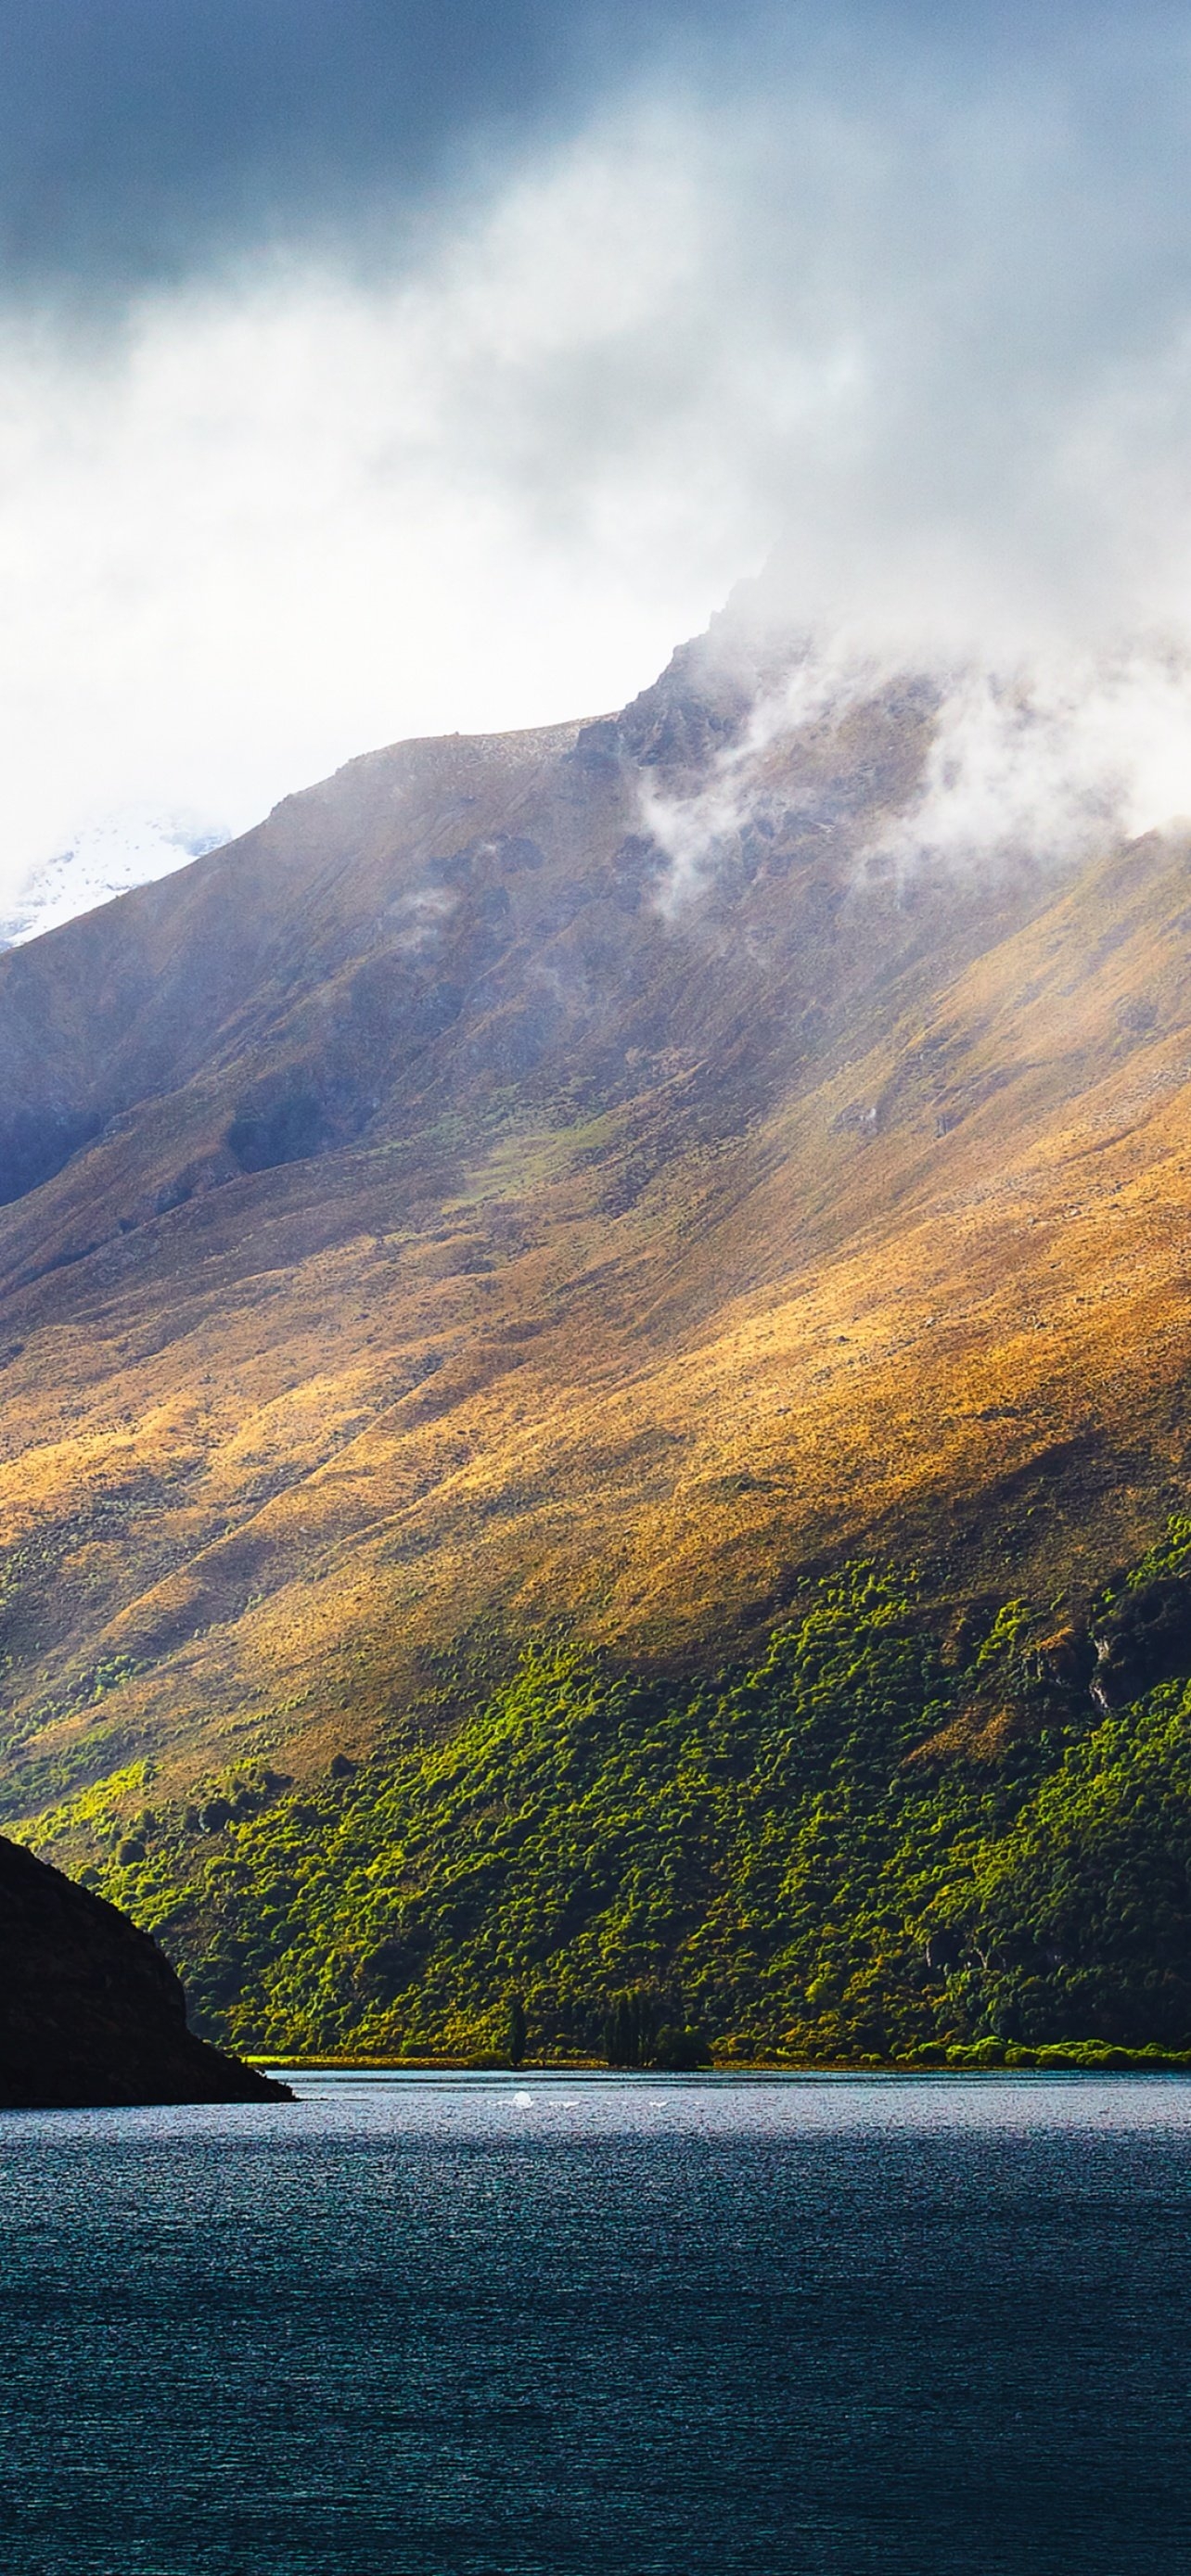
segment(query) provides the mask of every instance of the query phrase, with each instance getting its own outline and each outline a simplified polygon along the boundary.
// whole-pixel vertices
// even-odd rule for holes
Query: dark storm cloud
[[[503,0],[500,6],[384,5],[384,0],[8,0],[0,12],[0,225],[10,281],[105,278],[117,286],[166,277],[273,228],[288,232],[350,221],[379,189],[406,195],[426,183],[470,126],[532,123],[558,94],[557,48],[536,0]]]
[[[852,7],[723,0],[0,0],[0,272],[9,292],[78,287],[121,292],[167,281],[261,243],[325,239],[356,260],[395,255],[393,220],[479,162],[488,178],[502,160],[592,114],[603,98],[662,65],[689,90],[724,94],[753,82],[828,84],[876,106],[885,83],[973,84],[1018,62],[1034,75],[1068,44],[1073,21],[1088,52],[1122,19],[1113,8],[938,6],[934,0],[866,0]],[[1138,14],[1151,25],[1173,13],[1151,5]]]
[[[454,176],[478,145],[487,163],[591,106],[593,90],[624,77],[668,31],[688,50],[723,20],[718,9],[645,4],[585,11],[548,0],[234,0],[5,0],[0,9],[0,237],[9,284],[98,279],[118,288],[166,279],[265,237],[365,236],[378,209],[389,214]]]

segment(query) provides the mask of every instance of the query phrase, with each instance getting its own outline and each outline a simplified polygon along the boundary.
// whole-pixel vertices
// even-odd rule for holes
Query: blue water
[[[1191,2084],[1179,2079],[398,2078],[303,2078],[297,2107],[0,2116],[0,2564],[6,2576],[160,2576],[667,2576],[1025,2576],[1142,2576],[1191,2567]]]

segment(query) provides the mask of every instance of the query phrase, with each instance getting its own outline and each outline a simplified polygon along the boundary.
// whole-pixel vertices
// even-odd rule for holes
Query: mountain
[[[223,836],[138,817],[127,817],[92,830],[69,848],[33,870],[0,916],[0,950],[27,941],[131,888],[166,875],[199,853],[216,846]]]
[[[0,2109],[18,2109],[290,2099],[289,2090],[198,2040],[186,2027],[185,1999],[178,1978],[157,1946],[114,1908],[7,1841],[0,1840]]]
[[[1107,1717],[1089,1682],[1120,1585],[1182,1582],[1176,1523],[1186,1489],[1190,845],[1178,832],[1057,859],[1044,846],[966,870],[898,856],[936,733],[939,685],[922,673],[815,689],[807,643],[768,628],[746,596],[623,714],[513,736],[407,743],[356,762],[229,847],[0,957],[0,1482],[5,1690],[0,1797],[12,1827],[108,1885],[183,1956],[214,2032],[327,2035],[309,2000],[330,1940],[352,1946],[351,1908],[307,1930],[288,2005],[246,2004],[257,1913],[235,1874],[285,1820],[270,1938],[349,1825],[361,1869],[398,1846],[477,1717],[542,1729],[522,1653],[579,1656],[557,1707],[594,1709],[629,1683],[675,1727],[715,1670],[760,1673],[863,1559],[893,1584],[907,1636],[936,1641],[877,1769],[937,1742],[926,1765],[992,1796],[986,1764],[1061,1760]],[[488,2031],[513,1973],[559,1998],[567,1981],[498,1941],[486,1979],[432,1985],[425,1924],[408,1954],[380,1922],[367,1952],[397,1943],[381,1981],[351,1987],[335,2029]],[[585,1955],[587,1984],[674,1973],[728,1866],[720,1842],[666,1922]],[[559,1954],[613,1898],[555,1859]],[[714,2008],[755,2035],[802,2024],[786,1997],[763,2011],[746,1979]],[[1027,1659],[1069,1629],[1077,1682],[1031,1680]],[[503,1794],[479,1747],[458,1797],[494,1820]],[[665,1841],[666,1770],[633,1793]],[[572,1798],[566,1765],[532,1793],[560,1817]],[[481,1889],[451,1955],[480,1956]],[[769,1758],[742,1735],[728,1767]],[[432,1869],[463,1867],[448,1834]]]

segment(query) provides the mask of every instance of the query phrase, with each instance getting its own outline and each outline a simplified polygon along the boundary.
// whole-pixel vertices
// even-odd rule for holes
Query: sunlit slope
[[[1191,876],[1184,842],[1156,838],[1071,873],[900,885],[865,858],[876,821],[913,790],[930,713],[919,695],[887,696],[773,750],[761,816],[677,896],[643,821],[642,788],[694,797],[740,712],[689,657],[617,723],[384,752],[284,807],[245,842],[0,960],[9,1204],[0,1210],[6,1811],[23,1815],[143,1754],[168,1781],[266,1751],[295,1772],[366,1743],[417,1687],[419,1656],[487,1613],[516,1630],[561,1621],[646,1659],[687,1660],[765,1622],[812,1568],[860,1545],[928,1558],[936,1590],[1060,1595],[1137,1551],[1183,1489],[1187,1431]]]

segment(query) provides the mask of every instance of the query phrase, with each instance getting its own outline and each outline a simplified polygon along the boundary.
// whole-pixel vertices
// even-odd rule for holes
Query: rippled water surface
[[[1181,2079],[931,2080],[306,2076],[295,2108],[0,2116],[0,2566],[14,2576],[457,2576],[819,2576],[1012,2576],[1098,2570],[1136,2576],[1191,2567],[1191,2085]]]

